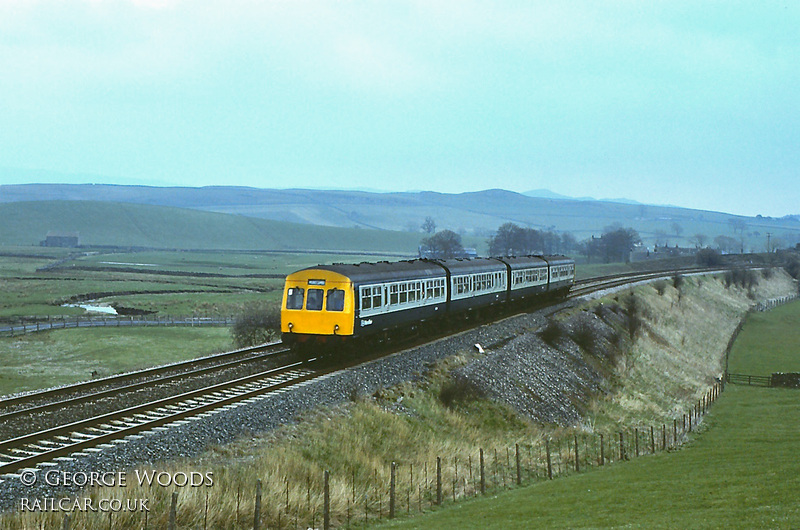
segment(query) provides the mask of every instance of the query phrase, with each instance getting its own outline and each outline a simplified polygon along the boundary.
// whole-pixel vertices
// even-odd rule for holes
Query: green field
[[[0,250],[9,246],[30,247],[30,252],[38,252],[38,246],[49,231],[79,232],[81,245],[105,245],[175,249],[243,249],[256,250],[277,249],[282,250],[319,249],[415,253],[422,234],[398,231],[343,228],[284,222],[179,208],[133,204],[86,201],[42,201],[0,204]]]
[[[172,327],[168,328],[103,328],[62,330],[29,334],[23,337],[0,339],[0,395],[66,384],[91,379],[93,370],[100,377],[198,357],[231,349],[230,331],[226,328],[197,328]]]
[[[800,524],[800,461],[797,457],[800,447],[800,390],[776,389],[729,385],[712,409],[701,429],[681,451],[643,458],[577,475],[459,504],[421,517],[386,526],[404,528],[595,528],[621,527],[632,528],[797,528]],[[800,371],[800,301],[767,313],[755,314],[750,317],[731,354],[731,365],[745,371]]]
[[[729,372],[753,375],[769,375],[774,372],[800,372],[800,303],[796,302],[779,307],[767,312],[754,313],[749,315],[742,332],[734,344],[729,360]]]
[[[84,314],[83,309],[61,306],[77,297],[165,315],[204,315],[211,314],[228,316],[239,311],[244,304],[257,301],[277,302],[280,297],[284,275],[292,271],[322,263],[371,261],[394,258],[384,255],[304,253],[176,251],[116,252],[79,254],[50,270],[36,270],[69,256],[67,251],[38,254],[40,249],[12,247],[0,255],[0,319],[39,316],[72,316]]]

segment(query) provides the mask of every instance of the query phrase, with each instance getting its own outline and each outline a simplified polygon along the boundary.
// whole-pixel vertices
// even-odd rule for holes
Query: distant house
[[[79,234],[78,232],[72,232],[48,231],[45,240],[41,242],[41,246],[50,247],[77,247],[80,245]]]

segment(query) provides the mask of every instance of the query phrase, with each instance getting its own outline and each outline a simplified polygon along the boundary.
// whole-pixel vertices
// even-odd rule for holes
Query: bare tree
[[[680,237],[683,232],[683,227],[677,222],[673,222],[671,225],[672,230],[675,234],[677,238],[681,238]]]
[[[656,245],[665,246],[669,244],[669,239],[667,233],[663,230],[659,229],[655,231],[655,241]]]
[[[736,251],[739,247],[739,243],[734,238],[727,236],[720,235],[714,239],[714,243],[720,251],[727,253],[731,253]]]
[[[435,233],[436,229],[436,224],[434,220],[431,216],[427,216],[421,227],[424,232],[430,234]]]
[[[628,262],[630,257],[630,253],[634,248],[636,244],[641,243],[641,239],[637,231],[632,228],[617,228],[613,230],[608,230],[616,227],[611,225],[599,240],[593,238],[591,244],[597,246],[593,253],[598,253],[603,256],[604,261],[607,263],[615,261],[620,262]]]
[[[690,240],[695,246],[698,249],[703,247],[708,239],[707,235],[700,233],[698,233],[693,236]]]
[[[463,256],[464,250],[460,236],[454,232],[449,230],[444,230],[422,240],[420,247],[421,254],[431,258],[444,259]]]

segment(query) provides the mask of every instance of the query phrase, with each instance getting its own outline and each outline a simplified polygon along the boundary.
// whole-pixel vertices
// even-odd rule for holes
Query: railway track
[[[54,426],[0,441],[0,481],[28,468],[61,459],[70,459],[84,452],[94,452],[146,431],[165,428],[170,424],[190,421],[291,386],[300,385],[343,368],[342,366],[321,368],[310,360],[291,364],[172,396]],[[194,375],[199,375],[257,360],[286,351],[279,342],[262,346],[146,370],[16,397],[0,401],[0,421],[4,422],[48,412],[77,404],[102,400],[122,392],[132,392],[161,384],[179,382]],[[714,273],[721,269],[680,269],[667,271],[617,275],[576,282],[569,298],[575,298],[595,291],[641,281],[668,277],[677,273]]]
[[[221,410],[225,407],[235,406],[250,399],[313,379],[317,379],[332,370],[311,368],[309,362],[304,361],[265,371],[253,375],[121,410],[89,418],[0,442],[0,476],[13,476],[16,471],[30,468],[38,464],[63,458],[72,459],[83,451],[98,451],[108,444],[145,431],[161,428],[167,424],[184,421],[188,418],[202,418],[204,414]]]
[[[662,271],[635,273],[626,273],[613,275],[576,281],[568,296],[570,298],[577,298],[599,290],[603,290],[639,282],[660,279],[666,279],[670,278],[676,274],[712,274],[726,271],[727,269],[714,267],[716,268],[683,268],[666,271]]]
[[[288,351],[279,341],[254,347],[236,350],[171,364],[111,376],[0,399],[0,421],[16,416],[28,409],[34,411],[38,403],[60,403],[65,405],[71,402],[88,401],[92,396],[101,397],[111,390],[135,389],[138,381],[140,385],[146,382],[164,382],[182,376],[200,375],[246,362],[258,361],[270,356]],[[39,412],[47,409],[45,405]]]

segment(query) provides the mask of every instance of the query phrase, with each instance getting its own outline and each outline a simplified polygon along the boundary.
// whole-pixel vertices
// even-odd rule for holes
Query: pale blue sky
[[[260,187],[361,188],[458,192],[498,187],[518,191],[545,188],[570,196],[616,197],[743,214],[785,215],[800,212],[800,2],[671,1],[493,2],[463,0],[383,1],[0,0],[0,184],[37,180],[182,185],[240,185]],[[49,171],[73,175],[44,177],[16,169]]]

